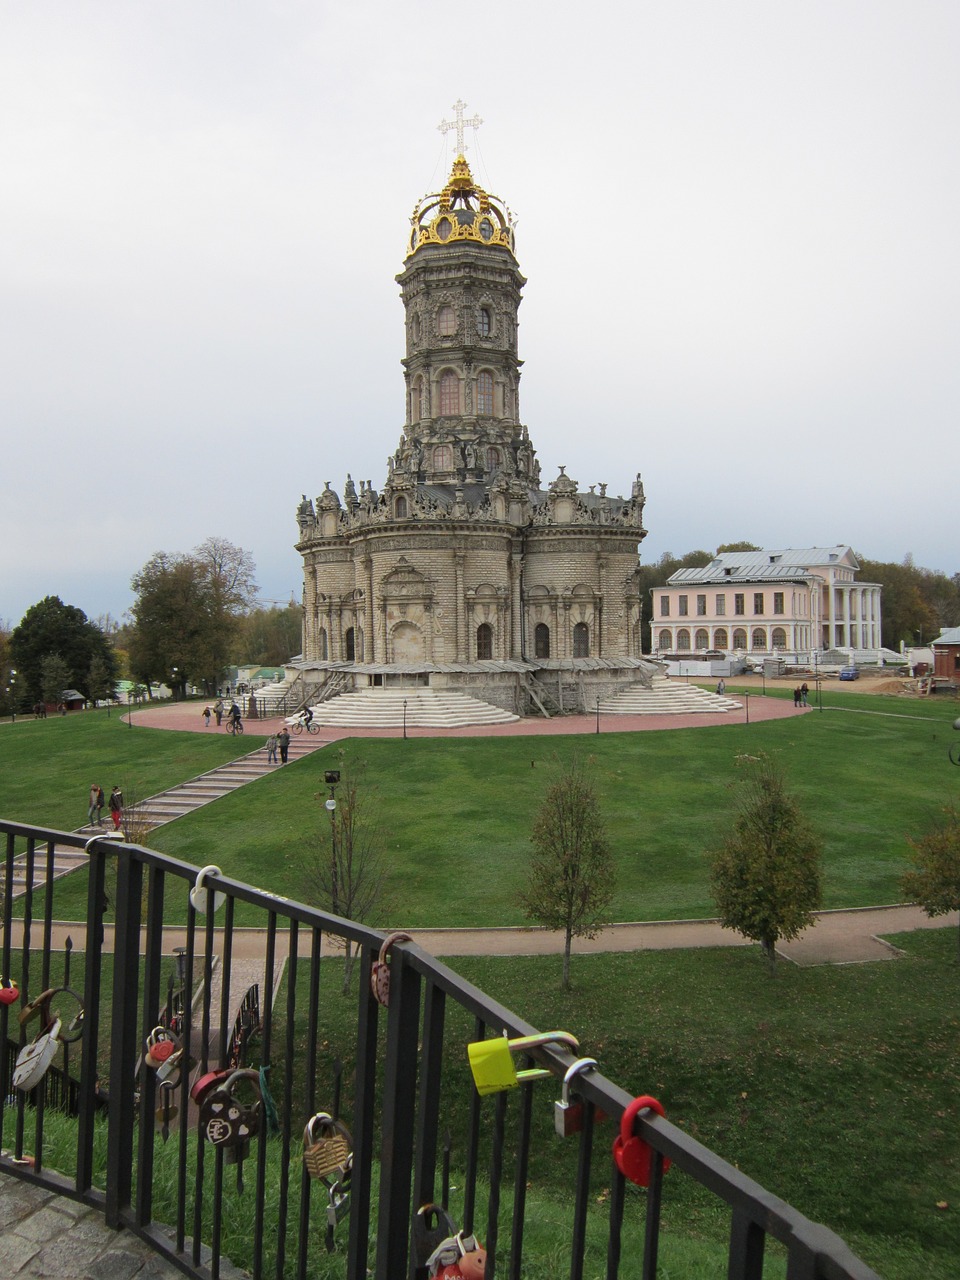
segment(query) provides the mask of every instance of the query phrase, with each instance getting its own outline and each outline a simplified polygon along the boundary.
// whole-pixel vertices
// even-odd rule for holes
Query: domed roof
[[[416,206],[411,217],[412,226],[406,255],[408,259],[426,245],[441,246],[470,242],[486,247],[506,248],[514,254],[514,220],[505,202],[483,190],[475,182],[463,153],[456,158],[447,183],[441,192],[423,197]]]

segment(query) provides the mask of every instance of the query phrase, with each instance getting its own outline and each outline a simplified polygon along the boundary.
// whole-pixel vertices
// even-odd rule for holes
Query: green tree
[[[90,667],[87,678],[87,693],[92,701],[114,701],[116,697],[116,678],[115,674],[104,661],[101,655],[95,654],[91,661]]]
[[[340,780],[335,787],[317,794],[319,802],[335,798],[335,810],[323,810],[317,831],[304,840],[298,857],[305,898],[336,915],[359,922],[368,921],[382,898],[385,877],[383,824],[375,789],[368,778],[366,762],[358,759],[348,761],[342,749],[339,754]],[[351,942],[346,940],[343,979],[343,993],[349,990],[355,955]]]
[[[251,610],[241,617],[233,651],[234,660],[238,663],[256,663],[262,666],[281,666],[300,651],[302,642],[302,612],[299,605],[292,603],[286,607],[276,606],[268,608],[259,607]]]
[[[96,625],[88,621],[83,611],[74,606],[65,605],[59,597],[49,596],[28,609],[10,637],[10,648],[18,674],[18,684],[34,703],[43,696],[42,663],[51,654],[58,654],[67,667],[67,676],[61,687],[72,686],[89,696],[88,679],[93,657],[99,657],[113,680],[117,678],[117,661],[112,645]]]
[[[748,541],[735,541],[717,546],[717,555],[725,553],[745,552],[760,551],[762,548]]]
[[[904,874],[901,881],[902,891],[909,900],[917,903],[932,918],[960,909],[960,814],[952,805],[943,809],[944,822],[917,841],[911,840],[913,867]]]
[[[69,667],[59,653],[50,653],[43,658],[41,664],[41,696],[46,703],[60,703],[63,692],[71,685],[71,673]]]
[[[211,538],[189,555],[159,552],[131,580],[136,599],[131,611],[132,625],[126,640],[131,675],[144,682],[173,680],[181,693],[190,682],[202,685],[208,693],[217,687],[222,671],[227,666],[241,615],[255,589],[252,560],[247,553],[224,540]]]
[[[548,787],[534,823],[531,839],[535,851],[531,859],[526,888],[518,896],[524,915],[547,929],[564,933],[562,987],[569,991],[571,946],[573,937],[594,938],[603,925],[615,886],[615,869],[602,818],[597,793],[581,761],[576,759],[560,770]]]
[[[771,974],[775,973],[777,940],[794,938],[811,923],[821,900],[822,840],[808,823],[797,800],[787,790],[783,772],[777,763],[763,755],[742,760],[748,772],[740,785],[737,815],[730,833],[711,857],[711,882],[721,924],[759,943]]]

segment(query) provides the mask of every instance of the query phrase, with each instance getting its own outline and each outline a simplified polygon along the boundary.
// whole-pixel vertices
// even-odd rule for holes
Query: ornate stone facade
[[[640,604],[636,574],[645,494],[638,474],[628,498],[608,496],[606,484],[582,492],[564,470],[544,487],[535,449],[519,415],[518,313],[524,281],[515,258],[512,218],[503,202],[479,189],[460,154],[443,191],[418,203],[414,211],[404,270],[397,276],[405,311],[406,422],[381,490],[347,477],[342,497],[328,483],[315,502],[304,497],[297,512],[304,569],[303,665],[321,681],[333,670],[350,672],[354,684],[389,682],[392,674],[475,687],[478,673],[491,700],[525,711],[524,677],[559,671],[594,673],[590,690],[643,677],[649,668],[640,661]]]

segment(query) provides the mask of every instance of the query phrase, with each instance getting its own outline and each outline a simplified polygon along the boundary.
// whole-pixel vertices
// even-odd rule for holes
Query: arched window
[[[318,656],[320,660],[328,660],[328,640],[326,628],[320,628],[318,634]]]
[[[449,471],[452,467],[452,451],[450,445],[439,445],[434,448],[433,455],[433,463],[435,471]]]
[[[355,637],[353,627],[349,627],[346,631],[344,636],[346,653],[346,661],[355,661]]]
[[[477,311],[477,320],[476,325],[478,335],[484,337],[489,336],[492,328],[491,319],[491,314],[488,308],[484,307],[480,307]]]
[[[492,374],[487,371],[481,371],[477,379],[477,414],[492,415],[493,411],[494,384]]]
[[[458,414],[460,410],[460,392],[459,379],[455,373],[448,370],[441,375],[440,382],[440,416]]]
[[[767,646],[766,639],[766,634],[764,628],[755,628],[752,633],[751,646],[753,650],[765,650]]]
[[[728,646],[728,633],[726,628],[717,628],[714,635],[714,647],[718,649],[726,649]]]
[[[696,631],[694,647],[698,650],[704,650],[709,648],[709,641],[707,629],[701,628]]]
[[[784,629],[779,627],[773,629],[771,637],[771,644],[774,649],[786,649],[786,633]]]
[[[577,622],[573,628],[573,658],[584,658],[589,657],[589,630],[587,624],[582,622]]]
[[[664,630],[659,633],[658,649],[664,651],[669,651],[672,647],[672,637],[670,631]]]
[[[438,330],[441,336],[451,336],[455,334],[457,326],[455,313],[452,307],[448,305],[444,305],[439,310],[437,320],[438,326]]]
[[[747,645],[747,635],[745,629],[741,628],[736,628],[733,633],[733,649],[746,649]]]
[[[680,628],[677,633],[676,647],[678,651],[689,651],[690,647],[690,633],[688,629],[684,628]]]
[[[488,623],[482,623],[477,628],[476,638],[477,644],[477,659],[492,659],[493,655],[493,627]]]
[[[487,449],[486,457],[487,461],[487,468],[490,470],[496,470],[500,465],[500,453],[497,448],[492,446]]]
[[[424,407],[423,382],[422,378],[418,376],[414,381],[411,391],[410,408],[410,417],[411,421],[419,421],[424,415]]]
[[[401,496],[396,499],[395,506],[395,517],[399,519],[407,518],[407,499],[403,496]]]
[[[550,655],[550,629],[545,623],[538,623],[535,628],[534,641],[535,653],[535,657],[541,659],[549,659]]]

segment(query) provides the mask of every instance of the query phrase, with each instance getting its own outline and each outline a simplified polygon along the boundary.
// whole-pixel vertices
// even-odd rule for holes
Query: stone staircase
[[[742,710],[742,703],[734,699],[708,691],[696,685],[658,675],[653,677],[651,689],[638,685],[600,702],[600,714],[635,715],[666,715],[716,713],[720,714]]]
[[[263,746],[247,755],[137,803],[127,815],[136,825],[138,836],[194,811],[282,766],[267,763],[267,749]],[[54,845],[53,878],[57,879],[85,865],[88,858],[84,850]],[[291,735],[288,759],[290,763],[327,745],[322,736],[299,737]],[[77,833],[87,837],[124,838],[122,833],[114,834],[112,821],[106,811],[103,826],[87,825],[77,829]],[[13,898],[21,897],[27,888],[26,854],[21,854],[14,861]],[[46,848],[38,847],[35,854],[33,884],[35,891],[46,883]]]
[[[517,721],[521,717],[478,699],[450,689],[417,688],[371,688],[343,694],[313,707],[315,725],[379,728],[401,728],[405,722],[407,727],[453,728],[487,724],[503,724]],[[404,704],[406,704],[406,718],[404,722]]]

